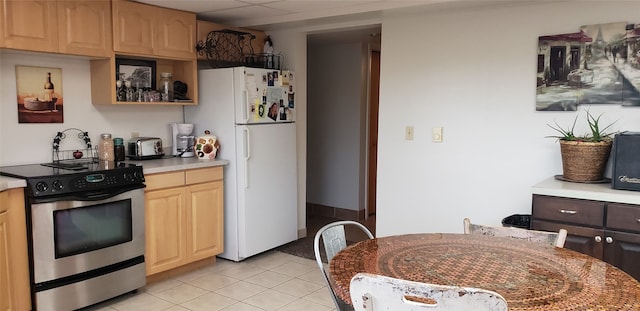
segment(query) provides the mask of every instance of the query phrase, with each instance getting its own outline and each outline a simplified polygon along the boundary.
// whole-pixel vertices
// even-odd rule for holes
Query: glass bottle
[[[172,101],[173,101],[173,90],[172,73],[168,73],[164,72],[161,75],[160,85],[161,85],[160,91],[161,95],[161,101],[167,102]]]
[[[126,101],[126,88],[125,84],[124,73],[119,73],[119,78],[116,82],[116,97],[117,101]]]
[[[115,161],[114,150],[114,143],[112,139],[111,134],[107,133],[103,133],[98,144],[98,161]]]
[[[48,102],[51,101],[54,97],[54,85],[51,80],[51,74],[52,73],[48,72],[46,81],[44,85],[44,100]]]
[[[139,81],[136,81],[136,101],[139,102],[143,102],[144,100],[144,90],[142,86],[141,86]]]
[[[127,102],[134,102],[135,100],[135,93],[130,80],[126,80],[128,81],[125,81],[126,99]]]

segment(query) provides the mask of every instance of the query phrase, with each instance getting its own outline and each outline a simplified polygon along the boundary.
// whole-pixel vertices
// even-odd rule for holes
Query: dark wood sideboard
[[[603,260],[623,270],[640,281],[640,233],[640,192],[611,189],[609,184],[579,184],[553,180],[546,180],[533,187],[531,230],[556,231],[563,228],[569,231],[565,247]]]

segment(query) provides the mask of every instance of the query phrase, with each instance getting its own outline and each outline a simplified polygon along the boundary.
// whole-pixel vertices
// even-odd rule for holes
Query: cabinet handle
[[[562,209],[558,210],[560,212],[558,213],[572,215],[579,213],[578,212],[574,210],[569,210]]]
[[[595,236],[594,238],[595,242],[600,243],[602,240],[603,239],[599,236]]]
[[[605,241],[609,244],[613,243],[613,239],[610,237],[606,237]]]
[[[637,217],[636,222],[640,223],[640,218],[638,218]]]

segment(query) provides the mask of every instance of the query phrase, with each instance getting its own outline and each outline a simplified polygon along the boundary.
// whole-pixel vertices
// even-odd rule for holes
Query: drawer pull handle
[[[599,236],[595,236],[594,238],[595,242],[600,243],[602,240],[603,239]]]
[[[608,244],[611,244],[613,241],[612,237],[606,237],[606,239],[605,239]]]
[[[571,215],[577,214],[577,211],[573,210],[569,210],[561,209],[558,211],[562,214],[566,214]]]

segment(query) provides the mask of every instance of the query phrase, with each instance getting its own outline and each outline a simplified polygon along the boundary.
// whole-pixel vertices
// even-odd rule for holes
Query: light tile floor
[[[150,284],[134,293],[127,294],[99,304],[87,309],[93,311],[133,310],[137,311],[154,310],[165,310],[172,311],[187,310],[198,311],[202,310],[245,311],[279,310],[286,311],[302,310],[309,311],[323,311],[336,310],[327,287],[315,261],[275,251],[269,251],[238,263],[218,258],[215,264],[166,280]]]

